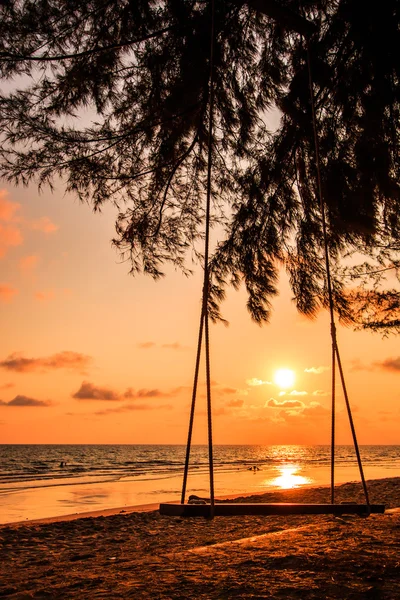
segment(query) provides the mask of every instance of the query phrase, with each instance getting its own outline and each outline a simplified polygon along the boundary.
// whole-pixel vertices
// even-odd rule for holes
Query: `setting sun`
[[[275,374],[274,379],[275,383],[280,387],[285,389],[293,386],[295,379],[295,374],[293,370],[287,369],[279,369]]]

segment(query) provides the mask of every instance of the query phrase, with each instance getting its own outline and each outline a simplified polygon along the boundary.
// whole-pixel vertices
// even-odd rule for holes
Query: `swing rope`
[[[334,504],[334,472],[335,458],[334,454],[335,440],[335,362],[337,362],[349,420],[355,450],[365,498],[368,509],[370,508],[369,496],[364,474],[360,453],[345,381],[337,340],[334,310],[334,304],[330,264],[326,219],[326,214],[322,191],[321,171],[319,145],[315,104],[314,87],[312,75],[310,45],[310,41],[308,38],[307,43],[307,61],[311,108],[317,176],[317,185],[321,215],[325,261],[326,277],[329,301],[330,325],[332,344],[332,412],[331,435],[331,503]]]
[[[210,357],[209,320],[208,302],[209,298],[209,250],[212,178],[212,148],[214,97],[214,55],[215,33],[215,0],[211,0],[211,30],[210,55],[209,101],[208,148],[205,235],[203,292],[201,315],[200,319],[197,350],[192,396],[181,498],[181,504],[185,504],[185,499],[189,466],[193,428],[203,337],[205,333],[205,346],[208,442],[210,493],[210,517],[214,517],[214,481],[212,424]],[[332,369],[331,392],[332,396],[331,411],[331,504],[334,504],[335,438],[335,424],[336,362],[338,367],[358,465],[368,512],[370,512],[370,502],[355,429],[343,370],[337,340],[334,307],[334,299],[331,272],[325,207],[323,199],[319,143],[311,62],[310,41],[308,36],[307,41],[307,62],[314,143],[317,177],[317,187],[321,216],[327,288],[328,292],[332,349]]]
[[[208,145],[207,179],[206,202],[205,235],[203,289],[202,306],[199,330],[197,351],[189,426],[181,499],[181,504],[184,504],[185,500],[193,427],[194,416],[197,393],[199,371],[202,346],[203,330],[205,334],[206,389],[207,393],[207,417],[208,439],[209,472],[210,486],[210,517],[214,517],[214,478],[213,455],[212,425],[211,381],[210,358],[209,317],[208,305],[209,295],[209,255],[211,212],[212,174],[212,145],[214,102],[214,55],[215,33],[215,0],[211,0],[211,30],[210,53],[209,100]]]

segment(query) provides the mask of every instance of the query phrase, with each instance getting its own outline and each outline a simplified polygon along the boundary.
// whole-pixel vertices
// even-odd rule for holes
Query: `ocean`
[[[114,508],[148,504],[180,499],[185,451],[185,447],[180,445],[0,445],[0,523],[13,522]],[[216,497],[240,495],[246,493],[259,493],[273,489],[315,485],[330,485],[330,446],[297,446],[293,445],[259,446],[214,446],[215,488]],[[360,450],[366,479],[400,476],[400,446],[361,446]],[[208,496],[208,455],[206,446],[192,446],[187,493]],[[336,483],[360,480],[353,446],[337,446],[335,450]]]

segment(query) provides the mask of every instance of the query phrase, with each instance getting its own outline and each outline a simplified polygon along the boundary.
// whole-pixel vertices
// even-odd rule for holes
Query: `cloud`
[[[87,381],[83,381],[79,390],[72,395],[73,398],[80,400],[98,400],[115,401],[127,399],[137,399],[152,398],[167,397],[172,394],[169,392],[164,392],[158,389],[147,389],[143,388],[136,391],[129,386],[123,394],[110,388],[97,386],[92,383]],[[133,406],[141,406],[136,404]]]
[[[256,378],[253,378],[246,380],[247,385],[252,386],[270,385],[271,385],[271,382],[267,381],[264,381]]]
[[[0,385],[0,389],[10,389],[16,386],[15,385],[14,383],[7,383],[5,384]]]
[[[138,398],[147,398],[158,397],[166,395],[164,393],[157,389],[153,389],[149,390],[145,389],[139,389],[136,396]]]
[[[33,271],[36,267],[39,261],[39,257],[36,255],[30,255],[28,256],[22,257],[19,262],[19,266],[20,270],[24,273],[29,273]]]
[[[73,398],[81,400],[99,400],[116,401],[121,399],[120,395],[115,391],[109,388],[96,386],[90,382],[84,381],[81,385],[80,389],[72,395]]]
[[[184,392],[192,392],[193,388],[191,385],[186,385],[188,386],[179,386],[175,388],[172,389],[170,393],[171,396],[177,395]]]
[[[32,398],[22,395],[16,395],[15,398],[8,402],[0,401],[0,404],[4,406],[19,407],[47,407],[53,405],[53,402],[49,400],[43,401]]]
[[[350,370],[351,372],[356,371],[364,371],[362,370],[368,371],[372,371],[373,369],[372,365],[367,365],[363,363],[358,359],[354,359],[350,361]]]
[[[219,394],[224,395],[228,395],[238,393],[238,391],[236,388],[226,387],[225,388],[219,389],[218,392]]]
[[[55,298],[55,294],[54,290],[48,289],[50,290],[45,290],[36,292],[34,295],[35,299],[39,301],[40,302],[47,302],[52,300]]]
[[[14,297],[14,296],[18,294],[18,290],[14,288],[8,284],[0,284],[0,301],[4,303],[8,303],[11,302]]]
[[[314,396],[320,396],[318,397],[328,396],[328,393],[326,391],[320,390],[319,389],[312,392],[313,397]]]
[[[33,230],[42,231],[40,232],[47,233],[53,233],[59,229],[59,227],[53,223],[49,217],[45,216],[31,222],[30,225]]]
[[[20,229],[12,225],[4,225],[0,222],[0,258],[4,257],[10,247],[20,246],[23,242],[23,238]]]
[[[0,258],[4,256],[10,247],[14,247],[23,244],[23,237],[20,228],[17,224],[18,218],[16,215],[20,208],[19,204],[12,202],[7,199],[7,190],[0,190]]]
[[[20,207],[20,204],[11,201],[7,199],[8,194],[7,190],[3,189],[0,192],[0,221],[6,222],[10,222],[15,220],[15,213],[19,211]]]
[[[300,391],[294,390],[289,393],[290,396],[304,396],[309,394],[305,391]]]
[[[6,254],[9,248],[21,245],[24,241],[22,229],[28,228],[40,231],[47,234],[55,232],[58,228],[49,217],[44,216],[36,220],[31,221],[24,219],[20,216],[20,204],[13,202],[8,199],[8,191],[3,188],[0,192],[0,258]]]
[[[148,341],[149,342],[144,342],[137,344],[137,347],[141,349],[148,349],[154,347],[156,344],[154,342]]]
[[[300,410],[294,410],[289,407],[280,407],[284,409],[280,411],[275,418],[276,422],[299,423],[299,419],[301,420],[306,419],[309,421],[323,417],[327,417],[330,411],[317,402],[310,402],[309,406],[305,406]]]
[[[81,371],[88,367],[92,359],[90,356],[71,351],[64,351],[47,357],[35,358],[28,358],[24,357],[18,353],[14,353],[10,355],[0,363],[0,367],[10,371],[14,371],[22,373],[38,371],[43,372],[55,369],[62,369],[77,370]]]
[[[169,349],[177,351],[184,351],[189,349],[189,347],[187,346],[182,345],[178,342],[173,342],[175,343],[163,344],[161,347],[165,349]]]
[[[124,398],[150,398],[171,395],[168,393],[164,393],[157,389],[140,389],[136,392],[131,388],[127,388],[124,394],[123,393]]]
[[[273,398],[269,398],[271,399],[266,402],[265,407],[278,408],[304,408],[304,403],[298,400],[288,400],[278,401]]]
[[[166,343],[161,345],[161,348],[166,349],[177,351],[185,351],[189,349],[189,347],[183,345],[178,342],[173,342],[175,343]],[[141,349],[148,349],[156,347],[157,345],[156,343],[151,341],[146,341],[148,342],[141,342],[137,344],[137,347]]]
[[[109,414],[116,413],[120,413],[132,411],[168,410],[172,410],[173,406],[169,404],[158,405],[150,404],[131,404],[127,405],[123,405],[118,407],[101,410],[94,413],[95,415],[100,416],[105,416]]]
[[[305,374],[306,373],[317,374],[321,374],[329,370],[329,367],[325,366],[321,366],[317,367],[312,367],[304,369]]]
[[[307,406],[306,406],[302,412],[303,415],[308,417],[325,416],[328,414],[330,414],[330,410],[323,406],[319,403],[315,401],[313,401]]]
[[[400,355],[399,357],[393,358],[388,358],[381,362],[376,362],[373,364],[382,369],[390,371],[400,372]]]
[[[242,407],[244,403],[244,400],[242,399],[233,399],[229,401],[226,404],[227,407]]]

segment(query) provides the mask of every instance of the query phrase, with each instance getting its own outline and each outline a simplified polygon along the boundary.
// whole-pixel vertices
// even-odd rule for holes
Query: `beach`
[[[96,445],[32,445],[14,446],[0,445],[0,524],[85,513],[108,514],[118,507],[122,509],[140,505],[157,505],[161,502],[180,501],[186,448],[182,445],[122,445],[118,446]],[[297,487],[320,487],[330,483],[330,446],[219,446],[214,447],[214,486],[216,498],[232,498],[247,494],[259,494]],[[361,446],[365,477],[370,480],[396,477],[400,472],[400,446]],[[187,495],[205,496],[209,493],[208,448],[202,445],[193,447],[187,484]],[[335,484],[359,481],[360,476],[353,447],[337,445],[335,455]]]
[[[370,503],[384,503],[387,509],[385,514],[362,518],[353,516],[219,517],[214,519],[167,517],[154,510],[137,511],[132,507],[108,512],[107,516],[100,514],[1,525],[0,597],[16,600],[29,599],[101,599],[105,598],[172,599],[288,598],[393,599],[400,598],[400,477],[368,481]],[[308,487],[239,498],[235,501],[294,502],[329,502],[329,487]],[[336,487],[336,502],[351,501],[363,502],[362,487],[357,483],[347,483]]]

